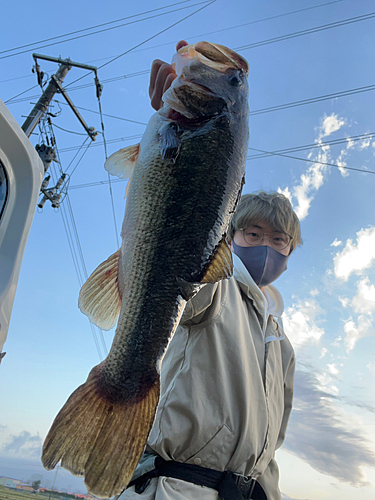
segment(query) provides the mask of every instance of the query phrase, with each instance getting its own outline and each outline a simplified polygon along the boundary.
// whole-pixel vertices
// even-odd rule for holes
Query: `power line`
[[[250,111],[249,115],[254,116],[272,112],[314,103],[336,98],[345,97],[351,95],[357,94],[375,90],[375,84],[366,86],[355,88],[324,95],[291,102],[260,109]],[[106,116],[115,119],[122,120],[139,124],[146,125],[148,123],[140,122],[113,115],[105,114],[102,116]],[[99,113],[96,111],[81,107],[76,108],[97,114]],[[59,101],[55,99],[59,104],[67,105],[68,104]]]
[[[311,163],[324,165],[329,166],[337,167],[338,169],[342,169],[362,172],[364,173],[368,173],[375,174],[375,171],[368,170],[345,166],[331,163],[323,162],[317,160],[313,160],[297,157],[294,156],[261,150],[254,148],[248,148],[250,149],[264,153],[268,153],[269,156],[278,156],[293,159]]]
[[[68,242],[79,284],[82,286],[84,281],[87,280],[88,276],[86,265],[74,216],[68,192],[65,197],[66,202],[62,203],[60,212],[62,217],[64,228],[67,236]],[[108,351],[107,350],[102,330],[96,327],[89,321],[91,330],[98,353],[100,361],[104,358]],[[56,150],[60,172],[60,175],[62,172],[62,166],[59,152],[54,134],[52,122],[48,122],[51,136]],[[55,165],[51,164],[51,176],[56,186],[58,177],[55,172]],[[99,347],[98,334],[101,340],[102,348]],[[97,334],[95,327],[99,333]],[[45,120],[44,122],[44,129],[45,127]]]
[[[289,156],[285,153],[291,152],[309,150],[307,149],[321,148],[328,145],[338,145],[344,143],[348,143],[348,141],[355,142],[361,140],[369,139],[375,136],[375,132],[373,133],[367,133],[356,136],[343,138],[322,142],[318,144],[317,143],[301,146],[294,147],[282,150],[268,151],[250,147],[247,149],[255,151],[258,151],[262,154],[249,156],[248,155],[247,160],[254,160],[272,156],[281,156],[285,157],[313,163],[319,163],[340,168],[345,168],[349,170],[353,170],[368,173],[374,173],[373,171],[351,167],[344,167],[336,164],[320,162],[315,160],[312,160],[296,157]],[[109,184],[105,180],[95,182],[69,186],[69,190],[91,187]],[[122,182],[126,182],[126,179],[115,179],[110,181],[113,183]]]
[[[374,18],[375,16],[375,11],[367,14],[331,23],[324,25],[319,26],[284,35],[269,39],[264,40],[235,48],[236,51],[245,50],[286,40],[322,31],[358,22]]]
[[[147,123],[133,120],[117,116],[104,113],[103,112],[103,116],[104,116],[124,121],[128,122],[142,125],[147,126]],[[101,114],[97,111],[93,110],[87,108],[76,106],[74,106],[78,109],[79,109],[96,114]],[[70,106],[68,104],[57,100],[58,99],[54,99],[54,102],[68,106]]]
[[[83,136],[87,136],[87,134],[83,133],[81,133],[69,130],[59,126],[55,124],[54,125],[55,127],[65,132],[70,133],[76,135]]]
[[[320,148],[329,145],[337,145],[350,142],[348,141],[354,142],[367,139],[371,139],[375,136],[375,132],[371,133],[362,134],[350,137],[335,139],[318,143],[314,143],[306,145],[298,146],[279,150],[275,150],[271,153],[262,153],[255,155],[248,156],[246,160],[252,160],[259,159],[270,156],[274,154],[282,153],[282,154],[313,149]],[[253,147],[248,149],[254,149]]]
[[[142,138],[142,134],[138,134],[136,135],[130,136],[113,139],[107,140],[107,144],[112,144],[122,142],[129,140],[137,140],[141,138]],[[80,146],[73,146],[69,147],[60,149],[60,153],[64,153],[74,151],[82,147]],[[93,146],[91,147],[96,147],[103,146],[103,141],[97,141],[91,145]]]
[[[107,172],[108,176],[108,182],[111,201],[112,212],[113,216],[115,232],[117,246],[119,249],[120,245],[118,235],[117,223],[116,218],[114,203],[113,196],[111,181],[109,172]],[[99,109],[100,118],[102,131],[103,141],[105,156],[106,161],[108,159],[106,139],[105,136],[105,130],[103,117],[100,96],[100,92],[97,92],[98,105]]]
[[[199,35],[189,36],[186,38],[191,39],[197,39],[205,36],[239,28],[275,19],[314,9],[341,2],[347,0],[335,0],[329,2],[285,13],[256,20],[222,29],[204,33]],[[34,43],[40,43],[64,36],[68,36],[72,34],[102,26],[101,24],[93,27],[65,34],[58,37],[54,37],[36,42]],[[156,45],[149,47],[136,50],[134,52],[142,51],[169,45],[172,43],[176,43],[176,41],[172,41],[165,43]],[[32,76],[32,75],[23,76],[0,81],[0,83],[27,77]],[[29,44],[11,49],[2,52],[7,52],[12,50],[16,50],[34,44]],[[95,62],[100,60],[113,58],[113,56],[94,60],[89,62]],[[178,4],[172,4],[161,8],[167,8]],[[125,18],[124,18],[109,22],[113,23],[127,18]],[[141,15],[153,11],[148,11],[137,15]],[[149,70],[145,71],[149,73]]]
[[[39,46],[33,48],[36,50],[58,44],[83,38],[100,33],[108,31],[129,25],[137,23],[172,13],[182,10],[190,8],[205,2],[200,2],[195,4],[170,10],[169,11],[142,18],[137,20],[127,22],[119,25],[101,29],[93,32],[75,36],[64,40],[59,42],[53,42]],[[25,53],[29,52],[31,49],[26,49],[21,51],[6,55],[1,56],[0,59],[4,59]],[[208,0],[203,0],[206,2]]]
[[[19,96],[24,94],[29,91],[39,86],[37,83],[36,85],[35,85],[24,91],[11,98],[4,102],[4,104],[8,104],[9,103],[13,100]],[[29,99],[28,97],[27,99]]]
[[[105,181],[99,181],[90,183],[82,184],[77,185],[69,186],[69,190],[79,189],[82,188],[99,186],[100,185],[104,185],[108,184],[108,180],[103,180]],[[129,180],[125,179],[112,179],[111,182],[114,183],[122,182],[126,182]]]
[[[139,16],[147,14],[187,2],[192,0],[184,0],[179,2],[162,7],[146,11],[136,14],[117,19],[104,23],[85,28],[60,35],[41,40],[16,47],[0,51],[0,54],[8,53],[16,50],[37,45],[46,42],[50,41],[55,40],[86,31],[87,31],[119,22]]]
[[[306,99],[283,104],[261,109],[250,111],[249,115],[254,116],[267,113],[286,109],[323,101],[336,98],[343,97],[351,95],[370,91],[375,90],[375,85],[371,85],[367,86],[361,87],[347,90]]]
[[[188,7],[204,4],[203,6],[176,22],[171,24],[166,28],[158,32],[137,45],[113,58],[109,61],[105,63],[98,67],[98,70],[110,64],[116,60],[122,57],[135,49],[141,46],[177,25],[204,9],[216,1],[217,0],[208,0],[210,1],[205,0],[204,2],[200,2]],[[66,86],[67,87],[73,84],[89,75],[91,73],[88,73],[75,80]]]

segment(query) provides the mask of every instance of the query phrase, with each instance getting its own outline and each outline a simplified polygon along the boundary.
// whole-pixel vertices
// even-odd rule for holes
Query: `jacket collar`
[[[265,287],[264,294],[256,284],[241,260],[236,254],[232,253],[234,268],[233,274],[241,289],[248,298],[252,300],[259,313],[263,316],[266,314],[271,314],[272,316],[279,317],[282,315],[284,309],[284,305],[282,297],[280,293],[272,284]]]

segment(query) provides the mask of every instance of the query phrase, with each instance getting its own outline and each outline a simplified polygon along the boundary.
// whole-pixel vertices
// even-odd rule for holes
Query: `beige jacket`
[[[250,475],[258,480],[265,490],[268,500],[281,500],[278,485],[278,469],[273,453],[283,442],[292,405],[294,366],[294,354],[291,344],[284,334],[281,321],[283,302],[279,292],[271,285],[266,287],[264,296],[238,257],[234,255],[235,270],[233,278],[211,285],[207,285],[187,304],[178,328],[169,346],[162,364],[161,379],[161,396],[155,420],[148,441],[149,448],[165,459],[188,463],[223,471],[228,470],[243,475]],[[218,500],[217,491],[174,479],[161,477],[152,480],[150,485],[142,495],[135,494],[133,487],[125,491],[119,499],[158,500]]]

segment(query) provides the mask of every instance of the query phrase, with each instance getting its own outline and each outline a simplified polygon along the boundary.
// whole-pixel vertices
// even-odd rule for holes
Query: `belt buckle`
[[[243,476],[237,475],[236,478],[236,482],[239,489],[244,499],[247,500],[251,499],[251,497],[256,481],[254,478],[247,476]]]

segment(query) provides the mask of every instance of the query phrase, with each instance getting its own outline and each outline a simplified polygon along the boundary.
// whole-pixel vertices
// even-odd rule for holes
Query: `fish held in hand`
[[[114,340],[107,358],[92,370],[86,382],[73,393],[57,416],[44,443],[42,460],[45,467],[52,470],[61,459],[61,465],[76,475],[84,476],[87,489],[98,497],[110,497],[121,492],[128,484],[145,446],[154,418],[159,398],[159,376],[161,360],[178,324],[184,305],[204,283],[211,283],[232,276],[232,256],[225,238],[231,215],[234,211],[242,189],[248,140],[247,63],[242,57],[226,47],[206,42],[201,42],[180,48],[173,61],[177,76],[163,97],[164,107],[152,116],[140,144],[120,150],[107,160],[105,167],[110,174],[131,179],[127,192],[126,210],[122,228],[122,247],[94,271],[80,291],[79,306],[91,321],[103,329],[111,329],[118,321]]]

